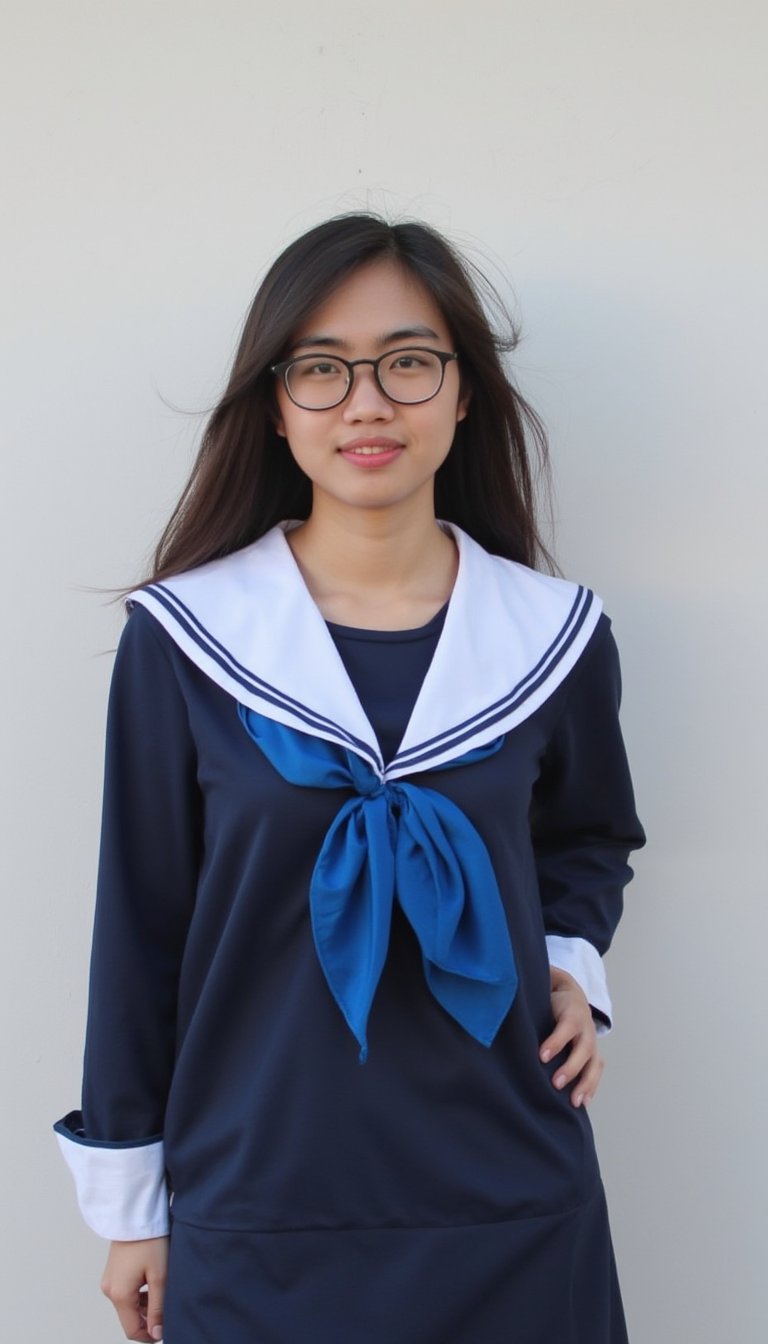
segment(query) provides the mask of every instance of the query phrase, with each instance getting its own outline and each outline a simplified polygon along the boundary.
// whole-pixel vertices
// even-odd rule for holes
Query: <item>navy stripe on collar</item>
[[[496,724],[519,708],[546,680],[568,651],[583,625],[594,599],[594,593],[580,585],[573,606],[563,627],[534,668],[506,695],[475,715],[427,741],[396,755],[391,764],[391,769],[420,765],[448,749],[462,745],[478,732]]]
[[[286,709],[296,718],[305,723],[310,733],[313,728],[333,733],[341,745],[346,745],[372,761],[380,771],[384,763],[371,752],[369,746],[334,722],[264,681],[246,668],[209,632],[180,598],[161,583],[147,585],[142,591],[152,595],[174,618],[177,623],[198,646],[223,669],[228,676],[242,687],[269,704]]]
[[[241,551],[136,591],[129,600],[144,605],[189,658],[226,693],[275,721],[342,746],[369,762],[381,777],[390,780],[442,765],[516,727],[553,693],[582,655],[596,627],[603,604],[588,588],[544,575],[484,551],[471,537],[452,525],[449,529],[459,549],[459,566],[442,633],[397,754],[384,770],[380,748],[320,611],[304,583],[281,525]]]

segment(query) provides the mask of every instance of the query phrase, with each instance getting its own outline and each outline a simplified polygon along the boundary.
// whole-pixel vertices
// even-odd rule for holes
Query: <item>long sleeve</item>
[[[187,928],[194,903],[201,838],[201,807],[196,781],[196,759],[184,700],[151,616],[137,609],[126,624],[116,657],[109,702],[102,831],[92,955],[81,1112],[72,1112],[54,1127],[76,1183],[82,1211],[90,1227],[113,1240],[161,1235],[168,1225],[162,1138],[165,1105],[173,1067],[178,979]]]
[[[573,974],[585,990],[599,1020],[610,1024],[611,1008],[601,958],[609,946],[623,909],[623,889],[633,875],[627,861],[631,851],[644,845],[645,836],[635,810],[633,790],[618,718],[621,690],[618,655],[608,619],[604,617],[564,691],[564,703],[549,740],[533,797],[531,824],[550,962]]]

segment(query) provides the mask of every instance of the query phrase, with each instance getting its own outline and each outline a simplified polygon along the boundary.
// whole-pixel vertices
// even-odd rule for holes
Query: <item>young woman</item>
[[[194,472],[159,546],[152,578],[132,595],[110,697],[105,801],[82,1107],[56,1126],[89,1225],[112,1242],[103,1286],[129,1339],[177,1344],[498,1344],[502,1343],[620,1344],[626,1337],[588,1112],[602,1072],[595,1034],[611,1017],[601,960],[619,918],[629,850],[642,842],[618,724],[619,672],[608,621],[591,591],[534,570],[544,553],[536,531],[525,426],[537,424],[508,380],[469,269],[430,228],[354,214],[321,224],[288,248],[268,273],[251,308],[228,386],[208,425]]]

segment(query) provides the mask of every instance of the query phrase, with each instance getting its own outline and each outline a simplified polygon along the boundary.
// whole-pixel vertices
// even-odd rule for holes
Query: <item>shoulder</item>
[[[610,616],[602,609],[597,623],[585,647],[583,657],[575,670],[583,673],[589,670],[603,669],[607,673],[615,673],[618,677],[619,667],[619,656]]]
[[[619,654],[610,619],[606,613],[602,612],[580,656],[564,680],[555,697],[553,706],[556,718],[558,710],[568,715],[575,713],[597,726],[606,715],[617,717],[620,708],[622,688]]]
[[[514,561],[487,552],[476,542],[458,529],[453,530],[460,554],[459,571],[454,595],[469,624],[482,624],[493,641],[502,643],[511,655],[517,650],[514,660],[524,674],[536,677],[538,670],[559,668],[558,684],[582,655],[600,620],[602,603],[598,595],[584,585],[568,579],[547,575]]]
[[[235,596],[267,582],[273,573],[293,564],[290,550],[285,539],[285,533],[291,524],[276,525],[257,540],[226,555],[213,559],[190,570],[181,571],[164,578],[148,582],[129,595],[129,602],[149,604],[150,599],[175,601],[182,604],[188,596],[194,603],[215,600],[223,593]]]
[[[480,592],[484,587],[502,592],[525,609],[533,612],[538,608],[561,608],[570,606],[580,594],[586,594],[601,607],[600,599],[591,589],[571,579],[543,573],[524,564],[487,551],[467,533],[452,524],[450,530],[458,547],[460,556],[460,576],[463,569],[465,582]]]
[[[178,695],[188,680],[188,669],[178,647],[152,611],[129,598],[126,603],[126,619],[117,648],[112,678],[112,696],[124,699],[154,699],[158,702]]]
[[[546,667],[560,668],[550,684],[558,705],[569,702],[580,685],[587,695],[618,704],[622,690],[619,657],[610,619],[597,592],[573,579],[541,573],[517,562],[487,552],[471,538],[455,529],[472,599],[495,625],[498,638],[523,642],[528,649],[527,658],[531,677]]]
[[[133,594],[126,600],[125,607],[126,618],[118,645],[116,662],[120,663],[143,658],[153,660],[166,658],[172,653],[173,643],[168,638],[163,628],[148,608],[138,602]]]
[[[192,569],[151,581],[131,593],[128,599],[129,605],[145,607],[167,631],[176,636],[182,631],[182,641],[193,642],[209,634],[226,646],[233,629],[238,632],[247,626],[254,612],[267,612],[270,618],[282,611],[287,593],[296,588],[297,570],[285,537],[284,526],[280,525],[245,547]]]

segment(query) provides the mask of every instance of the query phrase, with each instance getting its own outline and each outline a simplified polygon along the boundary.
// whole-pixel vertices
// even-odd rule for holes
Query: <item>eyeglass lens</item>
[[[378,364],[378,379],[383,391],[394,400],[406,404],[429,399],[439,390],[443,375],[443,367],[439,358],[425,350],[401,350],[384,357]],[[309,409],[329,408],[343,400],[351,375],[345,364],[330,357],[300,357],[287,370],[286,381],[289,394],[298,404]]]

